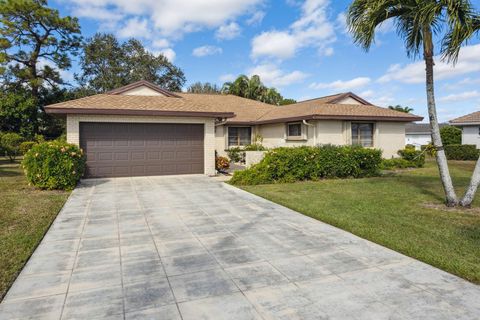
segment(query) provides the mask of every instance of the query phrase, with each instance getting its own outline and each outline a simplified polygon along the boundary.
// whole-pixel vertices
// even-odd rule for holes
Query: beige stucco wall
[[[259,133],[263,138],[263,145],[268,148],[292,146],[327,144],[342,145],[351,144],[351,122],[339,120],[320,120],[316,121],[308,121],[308,123],[315,125],[315,128],[306,125],[307,135],[307,140],[297,141],[290,141],[286,140],[286,132],[285,123],[269,124],[259,125],[253,127],[252,134]],[[374,128],[374,147],[382,149],[384,158],[397,157],[397,151],[404,148],[405,140],[405,123],[393,122],[376,122]],[[226,138],[227,132],[226,128],[222,125],[216,127],[215,141],[217,153],[224,156],[226,155],[224,150],[228,147]],[[314,131],[316,137],[314,138]]]
[[[215,146],[214,119],[208,118],[167,117],[155,116],[124,116],[102,115],[67,115],[67,142],[79,145],[80,141],[79,132],[79,126],[80,122],[112,122],[135,123],[191,123],[204,124],[205,133],[204,142],[204,154],[205,168],[204,173],[207,175],[215,175]]]
[[[376,130],[374,140],[374,147],[378,148],[383,150],[383,157],[386,158],[398,157],[397,151],[405,147],[405,123],[399,122],[377,122],[376,126]]]

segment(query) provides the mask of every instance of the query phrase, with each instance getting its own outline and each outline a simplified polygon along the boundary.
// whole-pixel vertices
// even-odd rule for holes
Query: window
[[[228,127],[228,147],[241,146],[245,146],[251,144],[251,127]]]
[[[293,140],[298,139],[303,139],[302,124],[300,123],[290,123],[288,124],[287,125],[287,139],[291,139]]]
[[[373,123],[353,123],[351,124],[352,136],[352,144],[355,145],[360,145],[364,147],[372,147],[373,145],[373,135],[374,127]]]

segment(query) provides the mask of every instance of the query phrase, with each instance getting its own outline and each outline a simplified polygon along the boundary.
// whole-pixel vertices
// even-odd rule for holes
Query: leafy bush
[[[21,143],[19,148],[20,150],[20,154],[24,155],[36,144],[38,144],[34,141],[25,141]]]
[[[264,151],[268,149],[264,147],[264,146],[258,143],[256,143],[248,145],[243,148],[244,151]]]
[[[381,151],[376,149],[368,149],[357,146],[345,146],[324,145],[316,147],[309,147],[305,146],[290,148],[286,147],[278,148],[268,151],[262,161],[246,170],[242,171],[236,171],[230,181],[232,184],[247,185],[261,184],[283,182],[291,182],[305,180],[314,180],[324,178],[344,178],[351,177],[356,178],[377,175],[381,161]]]
[[[26,154],[22,163],[28,181],[35,186],[44,189],[61,189],[70,190],[74,188],[82,176],[85,170],[85,165],[86,161],[82,151],[75,145],[57,141],[53,141],[34,145]]]
[[[419,168],[424,166],[425,162],[425,152],[420,151],[410,147],[406,147],[405,149],[400,150],[397,152],[400,157],[405,160],[410,162],[413,165],[410,167],[417,167]]]
[[[216,170],[219,171],[227,170],[230,166],[230,162],[228,158],[221,156],[216,156],[215,162],[216,166]]]
[[[12,163],[16,158],[16,157],[20,155],[20,146],[23,141],[23,137],[16,133],[11,132],[13,133],[5,133],[1,136],[1,140],[0,142],[3,151],[10,160]]]
[[[383,159],[381,163],[380,168],[383,170],[400,169],[416,167],[416,165],[410,161],[406,160],[402,158],[393,158],[391,159]]]
[[[226,150],[228,156],[231,160],[232,162],[237,163],[244,163],[245,161],[245,154],[244,150],[239,147],[233,147]]]
[[[460,145],[461,143],[462,130],[454,126],[445,126],[440,129],[440,131],[441,139],[443,143],[443,145]]]
[[[447,159],[450,160],[478,160],[480,151],[477,149],[475,145],[445,145],[444,147]]]

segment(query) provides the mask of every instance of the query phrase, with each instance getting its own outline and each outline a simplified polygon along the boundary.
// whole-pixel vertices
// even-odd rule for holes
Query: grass
[[[42,191],[29,187],[18,162],[12,163],[0,157],[0,301],[36,247],[68,197],[69,193],[60,191]]]
[[[252,186],[242,186],[245,190],[352,233],[457,275],[480,285],[480,212],[478,194],[473,209],[448,209],[443,206],[443,194],[435,162],[429,161],[424,168],[405,171],[380,177],[354,180],[326,180],[315,182],[306,182]],[[474,167],[474,162],[450,162],[451,175],[460,195],[467,183]]]

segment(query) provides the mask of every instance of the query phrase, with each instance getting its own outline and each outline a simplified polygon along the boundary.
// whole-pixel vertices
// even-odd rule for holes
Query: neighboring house
[[[45,107],[47,113],[66,116],[67,130],[67,141],[81,146],[87,157],[87,177],[106,177],[203,173],[209,175],[215,174],[215,151],[222,156],[227,148],[249,145],[257,134],[263,137],[263,146],[270,148],[284,146],[314,145],[327,143],[340,145],[355,144],[382,149],[384,157],[389,158],[396,155],[397,151],[405,146],[405,123],[421,120],[421,117],[374,106],[352,93],[338,94],[279,107],[231,95],[172,93],[144,80],[106,93],[50,105]]]
[[[417,150],[420,150],[422,145],[428,145],[431,141],[431,131],[429,123],[407,123],[405,127],[406,134],[405,145],[414,145]],[[447,125],[445,124],[439,124],[440,129],[441,128]]]
[[[462,144],[467,144],[476,145],[478,150],[480,147],[480,111],[478,111],[449,121],[450,124],[461,128],[462,130]]]

